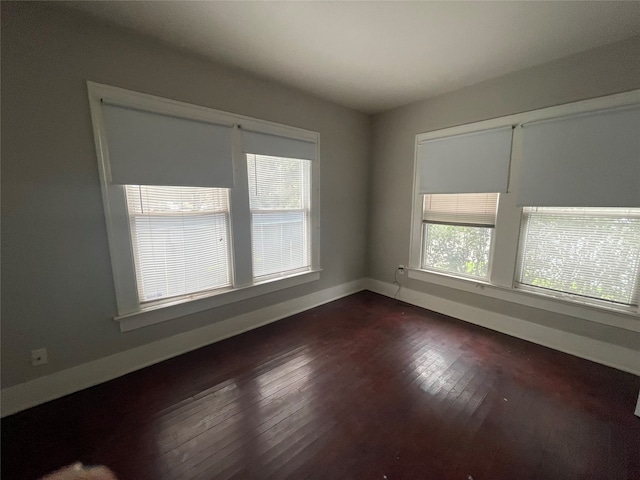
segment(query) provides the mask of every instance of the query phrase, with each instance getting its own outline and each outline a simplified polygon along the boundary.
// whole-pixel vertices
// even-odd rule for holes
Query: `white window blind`
[[[635,106],[590,112],[526,124],[522,128],[523,145],[518,204],[524,206],[604,207],[640,207],[640,104]]]
[[[459,135],[421,141],[417,148],[417,159],[419,167],[419,194],[447,194],[475,192],[507,192],[509,177],[511,156],[512,126],[497,128]]]
[[[310,268],[310,188],[311,162],[307,160],[247,154],[248,178],[252,227],[253,274],[255,278],[264,277]]]
[[[425,223],[448,224],[466,226],[476,226],[491,227],[495,226],[498,195],[497,193],[466,193],[464,194],[430,194],[424,195],[423,206],[423,220]]]
[[[190,294],[230,285],[229,238],[229,217],[228,194],[227,189],[188,187],[137,186],[126,185],[126,192],[139,298],[143,302]]]
[[[523,217],[518,267],[518,286],[543,288],[551,293],[561,292],[575,296],[627,305],[638,305],[638,277],[640,265],[640,208],[576,208],[528,207],[523,210]]]
[[[234,183],[231,139],[232,127],[191,119],[140,110],[113,103],[105,99],[101,105],[102,116],[105,126],[111,183],[121,185],[163,185],[232,188]]]

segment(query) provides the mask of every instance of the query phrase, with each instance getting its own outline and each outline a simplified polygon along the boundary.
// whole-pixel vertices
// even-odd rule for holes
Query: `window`
[[[636,331],[640,328],[640,183],[638,132],[640,128],[640,105],[636,91],[483,121],[416,135],[408,277],[413,279]]]
[[[310,267],[310,185],[311,161],[305,160],[248,154],[247,159],[252,231],[253,274],[256,279],[298,271]]]
[[[106,217],[120,325],[122,330],[129,330],[319,279],[319,166],[317,133],[88,82],[89,96]]]
[[[552,293],[562,293],[586,300],[596,300],[626,306],[638,305],[638,277],[640,261],[640,209],[610,208],[575,208],[525,207],[523,215],[518,273],[518,286],[525,288],[534,288]]]
[[[423,245],[422,268],[442,271],[464,276],[483,278],[488,277],[492,236],[495,221],[498,194],[426,194],[423,200]]]
[[[227,189],[186,187],[136,186],[125,186],[139,299],[141,303],[230,286],[229,218],[228,195]]]

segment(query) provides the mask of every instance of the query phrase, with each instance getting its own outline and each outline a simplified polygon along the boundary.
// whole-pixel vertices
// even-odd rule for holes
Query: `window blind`
[[[231,139],[232,126],[219,125],[140,110],[110,103],[105,99],[102,104],[102,115],[105,125],[106,139],[109,155],[109,166],[112,183],[120,185],[158,185],[232,188],[234,184]]]
[[[310,267],[310,234],[309,230],[310,202],[310,184],[311,162],[306,160],[247,154],[250,205],[252,222],[252,248],[254,277],[263,277]]]
[[[526,207],[523,212],[523,218],[518,266],[518,283],[522,286],[527,286],[625,305],[638,305],[638,271],[640,267],[640,209],[608,208],[576,208]]]
[[[315,142],[259,132],[243,129],[242,130],[243,149],[244,153],[266,155],[279,157],[312,160],[316,160],[316,148],[317,146]]]
[[[450,224],[464,226],[474,226],[491,227],[495,226],[496,213],[498,197],[498,193],[466,193],[464,194],[430,194],[424,195],[423,206],[423,221],[427,223],[442,224]]]
[[[187,187],[138,186],[126,185],[126,193],[139,297],[142,303],[165,298],[184,295],[230,285],[228,193],[226,189]]]
[[[511,154],[512,126],[507,126],[488,130],[423,141],[418,144],[417,159],[419,170],[419,194],[445,194],[464,193],[507,192],[509,176]]]
[[[636,106],[597,111],[525,124],[522,130],[523,142],[522,163],[518,196],[518,204],[524,206],[607,207],[640,207],[640,105]]]

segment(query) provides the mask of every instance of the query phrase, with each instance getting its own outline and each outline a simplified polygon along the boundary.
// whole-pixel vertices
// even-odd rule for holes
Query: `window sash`
[[[445,224],[423,223],[423,238],[421,268],[453,275],[476,279],[488,279],[491,267],[493,235],[495,229],[485,227]],[[480,236],[475,240],[481,240],[488,235],[488,241],[485,248],[479,243],[472,245],[465,243],[463,247],[458,243],[456,250],[449,245],[438,254],[434,255],[429,231],[445,226],[454,227],[455,235],[465,237],[472,232]],[[450,261],[450,256],[458,256],[458,262]],[[429,257],[434,257],[434,261],[428,263]],[[476,273],[468,271],[470,267],[475,269]],[[443,266],[446,262],[450,268]],[[474,263],[473,267],[469,263]]]
[[[139,303],[142,304],[195,294],[231,286],[231,261],[228,192],[224,190],[206,188],[125,186],[129,219],[129,225]]]
[[[517,260],[517,287],[536,290],[554,296],[562,296],[602,305],[616,305],[631,307],[638,306],[640,265],[640,209],[616,208],[583,208],[527,207],[523,209],[520,242]],[[549,252],[555,250],[556,255],[550,256]]]
[[[254,280],[260,281],[301,271],[305,271],[311,269],[311,237],[310,233],[311,217],[311,161],[300,159],[251,154],[246,154],[247,163],[251,218],[253,274]]]
[[[254,274],[255,279],[264,279],[293,272],[307,270],[310,266],[310,261],[308,237],[309,211],[296,209],[287,211],[252,211],[252,250]]]

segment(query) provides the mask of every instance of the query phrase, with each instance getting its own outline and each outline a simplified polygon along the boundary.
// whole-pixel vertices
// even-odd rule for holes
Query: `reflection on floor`
[[[217,479],[237,478],[352,479],[640,479],[640,419],[633,416],[640,378],[370,293],[362,292],[270,325],[148,368],[2,420],[2,479],[31,479],[72,461],[109,465],[122,480]]]

